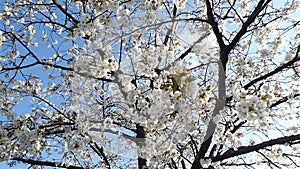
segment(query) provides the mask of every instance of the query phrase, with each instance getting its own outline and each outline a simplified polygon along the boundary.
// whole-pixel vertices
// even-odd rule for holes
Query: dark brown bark
[[[25,159],[16,157],[11,159],[12,160],[19,161],[27,164],[39,166],[44,166],[57,167],[69,169],[84,169],[84,167],[76,166],[72,165],[68,166],[64,165],[66,164],[53,162],[45,161],[41,161],[37,160]]]
[[[211,26],[216,37],[220,48],[220,60],[223,67],[224,75],[225,77],[226,75],[226,67],[228,60],[229,55],[239,41],[247,32],[248,27],[253,23],[261,11],[266,8],[267,4],[272,0],[260,0],[254,10],[242,26],[241,28],[231,42],[227,45],[225,45],[221,31],[219,30],[218,23],[215,19],[212,5],[210,1],[211,0],[206,0],[206,8],[207,12],[208,22]],[[201,164],[200,163],[200,159],[204,157],[209,148],[211,144],[212,139],[216,126],[215,122],[211,120],[209,123],[206,135],[205,136],[204,141],[201,146],[200,149],[195,158],[192,165],[192,169],[197,169],[202,168]],[[218,100],[216,104],[216,108],[217,107],[221,108],[223,103],[219,102],[223,99],[219,96]],[[214,112],[219,112],[219,110],[214,110]]]
[[[228,150],[224,153],[219,156],[213,157],[211,158],[213,162],[220,161],[230,158],[245,154],[252,152],[254,152],[270,146],[282,144],[286,144],[287,143],[291,144],[295,141],[296,141],[300,140],[300,134],[296,134],[298,135],[294,135],[282,137],[263,142],[259,144],[251,146],[244,146],[240,147],[236,150],[233,150],[232,148]]]
[[[145,134],[144,127],[138,124],[136,124],[136,138],[145,138]],[[148,168],[146,164],[147,162],[147,160],[143,158],[139,157],[138,158],[138,169],[144,169]]]
[[[246,89],[247,89],[256,83],[263,80],[267,79],[267,78],[272,76],[278,73],[291,66],[296,62],[300,60],[299,54],[300,50],[300,44],[298,47],[294,58],[286,63],[278,67],[272,71],[251,81],[243,87]]]

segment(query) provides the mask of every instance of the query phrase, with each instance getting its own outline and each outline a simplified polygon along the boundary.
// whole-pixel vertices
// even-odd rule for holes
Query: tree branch
[[[215,20],[213,12],[212,6],[209,0],[206,0],[206,8],[207,12],[208,22],[212,27],[214,33],[217,39],[217,41],[220,47],[221,48],[225,47],[224,41],[223,40],[223,36],[219,29],[218,24]]]
[[[276,103],[271,104],[269,108],[272,108],[276,106],[289,100],[289,97],[287,96],[285,97],[284,97],[275,102]],[[298,94],[295,94],[291,97],[295,98],[299,96],[300,96],[299,92]]]
[[[212,139],[213,135],[215,132],[217,124],[216,123],[214,120],[214,118],[220,114],[220,111],[224,109],[226,100],[226,88],[225,81],[226,79],[222,61],[219,61],[218,68],[218,95],[214,109],[205,134],[203,142],[201,145],[200,149],[195,158],[192,165],[192,169],[196,169],[201,168],[200,159],[204,157],[210,146]]]
[[[84,169],[83,167],[73,166],[75,165],[66,166],[65,164],[61,163],[53,162],[45,161],[33,160],[29,159],[25,159],[17,157],[15,157],[10,160],[13,160],[18,161],[28,164],[35,165],[44,166],[57,167],[69,169]]]
[[[168,29],[168,30],[165,37],[163,44],[166,45],[167,45],[168,41],[168,40],[170,37],[170,35],[174,28],[175,22],[174,21],[176,17],[177,8],[176,5],[174,5],[173,10],[172,17],[172,21],[173,21],[172,23],[172,27]]]
[[[93,149],[93,147],[97,149],[95,150],[99,150],[95,152],[98,154],[99,152],[103,158],[103,159],[105,163],[108,168],[109,169],[111,168],[110,164],[104,152],[104,151],[103,147],[99,147],[98,144],[94,143],[94,146],[92,146]]]
[[[291,143],[294,141],[300,140],[300,134],[298,134],[296,135],[286,136],[275,139],[269,140],[256,145],[250,146],[242,146],[235,150],[232,148],[228,150],[220,156],[212,157],[212,162],[222,161],[222,160],[245,154],[252,152],[257,151],[264,148],[271,146],[280,144]]]
[[[245,88],[243,89],[247,89],[246,90],[251,86],[256,83],[269,77],[272,76],[290,66],[296,62],[300,60],[299,54],[300,50],[300,44],[297,49],[295,57],[291,60],[284,64],[278,67],[274,70],[266,74],[255,79],[251,81],[243,87]]]
[[[233,49],[241,38],[247,31],[248,27],[253,23],[256,18],[263,9],[265,9],[265,8],[270,1],[271,3],[271,0],[267,0],[265,3],[265,0],[260,0],[259,2],[252,13],[251,14],[242,26],[242,27],[233,39],[231,43],[229,44],[229,48],[232,49]]]
[[[55,4],[58,8],[59,9],[60,9],[62,13],[63,13],[71,19],[75,24],[79,23],[79,21],[77,20],[69,13],[59,4],[55,1],[57,0],[53,0],[53,4]]]

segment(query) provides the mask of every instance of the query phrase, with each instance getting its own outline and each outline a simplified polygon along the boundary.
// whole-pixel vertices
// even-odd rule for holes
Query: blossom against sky
[[[292,165],[291,154],[281,154],[282,146],[266,146],[256,151],[255,145],[273,145],[269,142],[269,131],[281,131],[279,139],[290,138],[297,132],[297,125],[282,128],[283,120],[297,119],[298,115],[290,110],[297,106],[298,83],[299,21],[293,17],[300,5],[294,1],[287,1],[283,4],[276,4],[271,1],[144,1],[53,1],[6,1],[1,10],[1,44],[3,49],[1,55],[1,95],[0,100],[2,118],[1,133],[5,136],[1,148],[1,158],[7,160],[11,158],[19,161],[28,159],[47,160],[49,165],[54,163],[63,166],[75,165],[82,167],[95,166],[100,168],[122,164],[124,160],[122,153],[135,148],[138,165],[151,167],[186,164],[195,168],[201,166],[238,165],[242,157],[247,157],[248,154],[231,158],[225,155],[251,149],[256,156],[256,166],[279,165],[271,162],[265,163],[268,158],[283,158]],[[108,132],[120,140],[119,148],[114,146],[114,139],[106,138]],[[53,152],[60,154],[59,158],[52,159]],[[297,153],[294,147],[286,150],[292,153]]]

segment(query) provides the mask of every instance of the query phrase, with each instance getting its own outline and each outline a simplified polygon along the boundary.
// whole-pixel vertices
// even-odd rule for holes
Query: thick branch
[[[244,86],[244,87],[246,90],[251,86],[256,83],[262,80],[267,79],[267,78],[276,74],[292,65],[296,62],[300,60],[299,54],[300,50],[300,44],[297,49],[297,50],[296,54],[294,58],[288,62],[278,67],[274,70],[268,73],[253,80]]]
[[[269,108],[272,108],[276,106],[289,100],[289,97],[285,96],[287,97],[284,97],[280,99],[272,104],[271,104]],[[300,96],[299,92],[298,94],[295,94],[291,97],[295,98],[299,96]]]
[[[209,0],[206,0],[206,7],[208,19],[208,23],[212,26],[213,31],[217,39],[217,41],[221,49],[225,47],[224,41],[223,40],[223,36],[219,29],[218,24],[215,20],[214,18],[213,11],[211,4]]]
[[[209,0],[206,0],[206,6],[208,19],[208,23],[212,26],[213,31],[215,35],[220,48],[220,59],[223,65],[223,68],[225,72],[226,70],[226,65],[228,61],[228,56],[232,48],[229,48],[229,46],[225,44],[223,40],[223,36],[219,29],[217,21],[215,21],[214,14],[212,7],[212,6]]]
[[[175,22],[174,21],[176,17],[177,8],[175,4],[174,6],[172,16],[172,22],[173,20],[172,26],[173,27],[169,28],[165,37],[163,44],[166,45],[167,45],[168,41],[168,39],[169,39],[172,32],[174,28]]]
[[[225,102],[226,100],[225,95],[226,97],[226,92],[225,79],[226,79],[222,61],[220,61],[218,67],[219,67],[218,74],[218,98],[217,97],[215,108],[214,108],[212,116],[209,122],[208,126],[204,139],[203,143],[201,145],[200,149],[197,154],[194,160],[192,165],[192,169],[196,169],[201,168],[200,159],[204,157],[210,146],[212,139],[213,135],[215,132],[217,124],[216,123],[214,120],[215,117],[219,115],[220,111],[225,107]]]
[[[140,139],[144,139],[146,136],[145,132],[144,127],[138,124],[136,124],[136,131],[135,131],[137,135],[136,134],[136,138]],[[138,169],[144,169],[148,168],[147,165],[147,160],[139,156],[138,159]]]
[[[33,165],[44,166],[57,167],[71,169],[84,169],[83,167],[73,166],[74,165],[66,166],[66,165],[62,163],[52,162],[46,161],[42,161],[36,160],[26,159],[15,157],[10,160],[14,160],[29,164]]]
[[[265,3],[265,0],[260,0],[259,2],[252,13],[251,14],[246,21],[242,26],[242,27],[236,35],[232,41],[229,45],[229,48],[232,49],[233,49],[241,38],[247,31],[248,27],[253,23],[256,18],[263,9],[265,9],[265,8],[270,1],[271,3],[271,0],[267,0]]]
[[[236,151],[232,148],[226,151],[226,152],[219,156],[213,157],[211,158],[213,162],[219,161],[241,155],[260,150],[267,147],[280,144],[291,143],[294,141],[300,140],[300,134],[296,134],[298,135],[294,135],[282,137],[275,139],[270,140],[256,145],[250,146],[245,146],[239,147]]]
[[[69,13],[59,4],[55,1],[57,0],[53,0],[53,2],[58,8],[59,9],[60,9],[62,13],[63,13],[67,16],[75,23],[79,23],[79,21],[77,20]]]
[[[90,146],[95,149],[93,150],[97,150],[96,153],[101,155],[104,161],[104,162],[108,168],[109,169],[111,169],[110,163],[109,162],[104,152],[104,151],[103,147],[99,147],[98,144],[94,143],[94,146]]]

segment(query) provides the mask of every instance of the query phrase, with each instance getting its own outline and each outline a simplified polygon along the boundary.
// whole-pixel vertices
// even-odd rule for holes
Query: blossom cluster
[[[241,118],[252,121],[257,121],[261,123],[263,123],[268,114],[267,104],[265,100],[267,96],[261,96],[253,94],[251,94],[251,91],[249,91],[241,90],[239,94],[238,95],[239,97],[239,101],[237,105],[237,110],[241,117]]]

